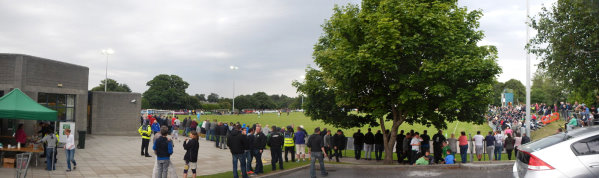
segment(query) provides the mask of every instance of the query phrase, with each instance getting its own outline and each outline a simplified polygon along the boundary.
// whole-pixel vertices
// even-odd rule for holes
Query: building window
[[[57,117],[58,121],[75,121],[75,95],[64,94],[60,94],[46,93],[38,92],[38,103],[49,108],[54,110],[58,112]]]

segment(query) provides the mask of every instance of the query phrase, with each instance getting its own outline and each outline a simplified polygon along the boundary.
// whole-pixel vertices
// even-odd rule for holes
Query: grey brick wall
[[[13,84],[14,82],[14,77],[15,71],[14,73],[15,65],[15,60],[14,56],[0,54],[0,84]]]
[[[87,97],[89,72],[89,68],[82,66],[21,54],[12,54],[0,53],[0,89],[8,93],[11,88],[19,88],[25,93],[33,99],[37,100],[38,92],[64,94],[76,94],[75,121],[77,125],[77,130],[87,130]],[[26,131],[28,135],[33,134],[35,121],[24,121]],[[62,87],[58,87],[58,84],[62,84]]]
[[[139,127],[139,120],[141,108],[141,94],[137,93],[115,92],[106,92],[101,91],[97,92],[91,92],[91,108],[92,112],[91,117],[91,134],[108,135],[122,135],[133,136],[138,135],[137,130]],[[136,102],[131,102],[132,100],[136,100]]]
[[[88,86],[88,81],[89,69],[86,67],[55,61],[40,58],[31,56],[25,56],[24,59],[26,61],[25,76],[25,81],[24,85],[31,86],[56,87],[59,83],[63,85],[61,88],[75,89],[82,90],[87,90]]]

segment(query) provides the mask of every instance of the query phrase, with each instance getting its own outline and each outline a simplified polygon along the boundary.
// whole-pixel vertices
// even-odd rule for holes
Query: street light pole
[[[530,137],[531,112],[531,103],[530,99],[531,91],[530,67],[530,54],[527,50],[526,61],[526,122],[525,120],[526,126],[526,136]],[[527,15],[526,19],[528,22],[529,18],[529,0],[526,1],[526,5],[527,11],[526,9]],[[527,24],[526,35],[526,43],[528,43],[529,37],[529,28]]]
[[[300,108],[302,111],[303,113],[303,107],[304,97],[302,93],[301,98],[301,104]],[[301,81],[305,81],[305,77],[307,76],[303,75],[299,77],[303,80]]]
[[[107,92],[107,73],[108,63],[108,59],[109,55],[111,55],[115,52],[110,48],[106,49],[103,49],[101,53],[106,56],[106,62],[105,79],[104,83],[105,85],[105,92]]]
[[[234,107],[235,103],[235,80],[233,77],[233,91],[232,106],[232,112],[234,115],[235,111],[235,105]],[[230,66],[230,69],[234,71],[237,70],[238,70],[238,66]]]

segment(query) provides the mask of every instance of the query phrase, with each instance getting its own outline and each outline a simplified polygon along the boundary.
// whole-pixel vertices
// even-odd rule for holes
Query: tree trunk
[[[403,122],[404,118],[400,111],[398,111],[396,107],[393,107],[392,110],[393,122],[392,127],[390,131],[390,133],[385,133],[386,128],[385,130],[384,118],[380,118],[381,128],[383,133],[384,139],[383,137],[384,141],[385,155],[384,164],[393,164],[393,148],[394,148],[397,135],[397,131],[399,127]],[[388,134],[392,134],[391,135],[387,140]]]

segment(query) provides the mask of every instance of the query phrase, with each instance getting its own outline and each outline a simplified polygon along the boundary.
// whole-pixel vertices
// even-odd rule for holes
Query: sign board
[[[71,136],[74,136],[76,131],[75,130],[75,122],[60,122],[59,127],[59,137],[60,143],[66,143],[66,136],[65,131],[66,129],[70,129],[71,131]]]

